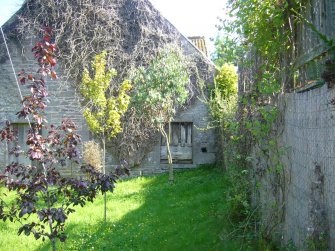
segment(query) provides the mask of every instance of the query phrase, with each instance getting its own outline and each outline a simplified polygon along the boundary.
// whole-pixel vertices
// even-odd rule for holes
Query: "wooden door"
[[[192,163],[192,131],[193,123],[189,122],[171,122],[171,130],[170,147],[173,163]],[[167,151],[166,142],[163,136],[161,142],[161,152],[160,156],[161,158],[161,163],[167,163],[168,160],[167,155]],[[165,129],[168,134],[168,128],[166,125]]]

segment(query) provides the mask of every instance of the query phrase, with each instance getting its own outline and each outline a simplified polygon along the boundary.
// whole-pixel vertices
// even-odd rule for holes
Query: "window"
[[[171,132],[170,147],[173,163],[188,164],[192,164],[192,133],[193,123],[189,122],[171,122]],[[168,163],[166,141],[164,137],[161,137],[161,153],[160,155],[161,163]],[[168,134],[168,125],[165,129]]]

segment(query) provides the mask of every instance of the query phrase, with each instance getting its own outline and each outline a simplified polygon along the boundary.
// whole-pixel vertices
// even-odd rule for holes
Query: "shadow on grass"
[[[214,170],[207,171],[203,168],[199,170],[176,173],[176,181],[173,185],[168,184],[168,177],[164,175],[147,178],[138,195],[144,201],[139,207],[126,213],[120,220],[104,223],[100,221],[88,227],[84,220],[78,224],[72,223],[67,226],[68,239],[66,243],[57,245],[59,250],[184,250],[238,250],[238,243],[223,241],[219,237],[225,228],[225,212],[226,208],[223,193],[225,182],[221,174]],[[108,195],[117,208],[119,200],[128,200],[137,193],[131,193],[123,196]],[[38,250],[51,250],[51,245],[45,244]]]

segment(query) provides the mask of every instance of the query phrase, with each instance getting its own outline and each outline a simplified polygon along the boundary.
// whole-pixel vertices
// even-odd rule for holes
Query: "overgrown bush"
[[[224,194],[227,201],[227,211],[228,217],[234,231],[228,235],[234,238],[239,238],[245,240],[250,237],[251,229],[255,217],[249,217],[252,213],[250,203],[250,177],[249,172],[246,166],[241,164],[243,157],[240,151],[240,146],[242,138],[240,134],[239,122],[237,115],[237,84],[238,78],[236,68],[232,65],[224,63],[217,73],[215,78],[214,87],[211,91],[209,103],[210,111],[213,120],[212,123],[217,129],[219,136],[219,164],[221,168],[225,170],[225,174],[228,179],[229,185]],[[249,245],[247,241],[242,244]]]
[[[98,172],[102,172],[103,158],[102,154],[102,150],[100,146],[97,142],[93,141],[88,141],[83,143],[83,158],[84,162],[92,166]]]
[[[273,175],[280,176],[277,180],[283,181],[285,177],[281,172],[280,154],[273,126],[278,116],[277,95],[282,92],[289,89],[293,82],[291,68],[293,59],[295,55],[294,37],[295,19],[292,14],[292,9],[299,8],[301,0],[286,1],[268,0],[240,0],[234,1],[228,0],[228,17],[221,20],[220,28],[223,36],[218,38],[216,42],[217,51],[215,60],[221,64],[223,61],[236,63],[239,68],[239,81],[241,92],[238,98],[238,107],[235,122],[227,124],[235,126],[225,126],[225,132],[229,132],[229,136],[224,138],[224,145],[237,146],[234,152],[226,153],[227,147],[223,150],[225,154],[224,162],[232,182],[230,199],[233,201],[238,213],[231,216],[238,222],[237,226],[252,227],[257,231],[253,232],[263,239],[269,238],[271,233],[265,233],[261,230],[268,227],[262,226],[260,220],[256,217],[257,203],[252,210],[250,206],[251,198],[251,191],[257,191],[259,176],[266,171],[275,170]],[[252,164],[247,161],[251,159],[266,159],[270,159],[265,166],[256,164],[252,169]],[[273,230],[279,220],[267,223]],[[234,166],[226,160],[233,160]],[[219,54],[227,58],[218,58]],[[283,207],[278,202],[279,208]],[[258,193],[254,192],[255,198]],[[278,211],[272,209],[274,213]]]
[[[233,65],[225,64],[217,71],[217,73],[215,77],[214,86],[211,92],[209,103],[210,107],[210,111],[211,115],[214,120],[215,125],[225,127],[234,119],[236,111],[237,105],[237,82],[238,78],[237,74],[236,69]]]

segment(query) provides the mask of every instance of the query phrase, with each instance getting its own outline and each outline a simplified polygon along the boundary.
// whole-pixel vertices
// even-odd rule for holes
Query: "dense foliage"
[[[213,125],[221,128],[227,131],[227,127],[235,120],[235,115],[237,107],[237,76],[236,69],[233,65],[225,64],[217,71],[215,78],[214,87],[211,91],[211,93],[209,101],[210,111],[213,121]]]
[[[45,111],[48,94],[45,77],[57,78],[55,71],[57,51],[56,45],[52,41],[52,32],[51,28],[44,28],[43,41],[37,42],[33,49],[34,55],[39,67],[36,74],[28,74],[23,71],[19,73],[21,84],[27,86],[31,93],[23,98],[21,111],[17,113],[19,118],[24,118],[28,120],[30,126],[27,136],[26,142],[28,149],[25,153],[17,143],[18,132],[13,130],[9,122],[0,130],[1,142],[11,144],[10,154],[31,160],[31,165],[23,164],[16,161],[9,164],[0,175],[0,182],[9,190],[16,194],[15,199],[8,198],[6,193],[1,190],[0,205],[0,218],[4,221],[16,221],[20,223],[18,234],[23,233],[27,236],[33,234],[36,239],[51,239],[53,250],[56,250],[56,240],[65,241],[67,237],[64,228],[69,215],[75,211],[74,206],[78,205],[83,206],[88,202],[93,202],[99,191],[105,193],[114,189],[114,185],[119,175],[123,173],[124,169],[118,168],[117,173],[106,175],[97,172],[89,165],[81,166],[81,171],[86,174],[84,179],[66,178],[60,174],[58,168],[75,161],[79,166],[81,157],[78,147],[80,143],[80,135],[78,135],[76,125],[69,119],[64,119],[59,126],[47,124]]]
[[[240,68],[244,68],[255,69],[253,78],[248,79],[251,82],[259,82],[259,84],[255,83],[254,87],[264,94],[269,95],[280,92],[289,87],[290,76],[283,78],[282,71],[288,72],[288,68],[293,67],[288,63],[294,55],[294,33],[296,17],[293,14],[292,10],[300,10],[300,5],[299,0],[293,1],[283,1],[271,0],[259,1],[248,0],[244,1],[228,1],[228,17],[221,19],[220,30],[222,35],[217,37],[216,42],[216,46],[217,50],[216,55],[221,61],[238,64]],[[273,89],[267,89],[273,85],[280,86]],[[271,83],[267,82],[272,79]]]
[[[216,76],[215,77],[215,85],[222,97],[222,98],[227,99],[237,95],[237,80],[238,82],[237,68],[230,64],[224,63],[221,67],[217,72]]]
[[[239,79],[241,94],[239,98],[238,127],[237,136],[240,137],[238,154],[244,161],[245,170],[251,174],[252,182],[249,189],[253,192],[253,200],[260,203],[254,203],[255,209],[260,206],[261,220],[256,218],[255,230],[258,236],[266,240],[276,239],[282,242],[282,233],[285,233],[282,227],[286,222],[285,216],[287,203],[288,184],[290,184],[290,163],[285,161],[291,155],[287,154],[288,148],[280,141],[283,130],[284,114],[286,103],[281,100],[280,94],[291,92],[299,86],[309,84],[305,77],[310,74],[309,64],[316,64],[329,56],[323,52],[316,53],[316,48],[321,45],[327,47],[333,44],[332,40],[318,30],[317,26],[326,32],[323,28],[322,20],[327,20],[324,15],[324,7],[325,1],[312,1],[290,0],[279,1],[275,0],[238,0],[229,2],[230,11],[233,21],[226,20],[222,25],[223,32],[237,38],[237,45],[229,43],[221,45],[234,51],[243,51],[237,59],[240,74]],[[329,239],[329,232],[317,230],[318,226],[312,226],[306,234],[306,241],[313,243],[312,250],[322,250]],[[246,193],[241,186],[236,195]],[[311,218],[315,217],[315,213],[310,212]],[[303,45],[305,40],[309,46]],[[247,216],[246,221],[252,218]],[[302,235],[294,240],[301,239]],[[225,42],[225,38],[220,40]]]
[[[240,95],[238,100],[239,104],[239,109],[236,122],[232,129],[236,135],[233,139],[241,138],[239,149],[235,149],[243,159],[247,159],[250,154],[250,146],[255,145],[261,149],[260,153],[267,154],[272,151],[276,151],[276,144],[275,139],[269,140],[272,136],[273,130],[272,126],[276,119],[278,114],[278,108],[276,102],[276,98],[278,94],[286,90],[290,89],[293,81],[293,74],[291,61],[294,56],[294,24],[296,20],[292,13],[292,9],[300,9],[299,1],[286,1],[268,0],[264,1],[244,0],[242,1],[228,1],[228,18],[222,19],[220,24],[221,33],[216,42],[217,47],[216,60],[219,60],[221,65],[224,62],[232,62],[239,65],[239,73]],[[275,167],[280,163],[273,163]]]
[[[239,42],[237,37],[234,37],[230,34],[226,34],[229,32],[222,32],[224,33],[219,33],[215,39],[214,43],[215,49],[212,55],[211,56],[213,61],[217,67],[222,67],[223,65],[228,63],[236,65],[240,56],[243,55],[243,49],[240,45],[239,47]]]

